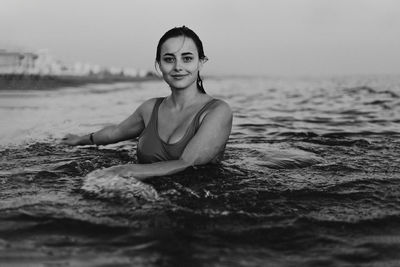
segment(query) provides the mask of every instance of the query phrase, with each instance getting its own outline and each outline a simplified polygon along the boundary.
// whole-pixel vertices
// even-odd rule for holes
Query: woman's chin
[[[186,80],[175,80],[173,81],[169,81],[168,83],[171,88],[181,90],[185,89],[189,87],[193,84],[193,82],[189,82]]]

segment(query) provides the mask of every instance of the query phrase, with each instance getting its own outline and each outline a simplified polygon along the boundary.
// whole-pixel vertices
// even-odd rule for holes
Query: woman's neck
[[[169,98],[170,102],[173,106],[173,107],[177,109],[182,110],[196,102],[196,99],[201,98],[200,96],[202,95],[197,88],[196,84],[195,87],[188,88],[184,89],[175,89],[171,88],[172,92]]]

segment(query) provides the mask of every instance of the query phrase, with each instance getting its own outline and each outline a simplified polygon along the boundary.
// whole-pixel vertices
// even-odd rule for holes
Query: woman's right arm
[[[99,145],[105,145],[114,143],[126,140],[135,138],[139,136],[145,127],[144,118],[150,114],[153,106],[154,106],[154,99],[150,99],[137,108],[135,112],[126,119],[119,124],[115,125],[108,126],[98,131],[82,136],[75,135],[71,134],[67,134],[61,141],[62,143],[70,145],[90,145],[94,144]]]

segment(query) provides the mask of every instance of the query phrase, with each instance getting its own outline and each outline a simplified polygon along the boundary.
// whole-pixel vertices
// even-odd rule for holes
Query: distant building
[[[133,77],[138,77],[139,73],[140,72],[136,69],[132,68],[127,68],[123,69],[123,72],[124,76]]]
[[[35,68],[35,62],[38,57],[36,54],[29,52],[7,51],[0,48],[0,73],[26,73]]]
[[[49,54],[48,50],[40,50],[34,53],[32,52],[15,49],[9,49],[9,50],[0,48],[0,74],[16,74],[39,75],[48,76],[46,75],[67,76],[96,76],[101,78],[108,77],[139,77],[141,78],[155,76],[154,74],[146,70],[140,70],[132,68],[110,67],[102,67],[98,65],[77,62],[72,65],[66,65]]]

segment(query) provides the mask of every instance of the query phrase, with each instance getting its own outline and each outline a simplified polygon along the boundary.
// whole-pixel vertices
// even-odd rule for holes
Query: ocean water
[[[147,98],[166,95],[170,92],[161,81],[135,83],[101,84],[54,90],[0,90],[0,266],[199,266],[400,266],[400,76],[351,76],[315,78],[231,77],[207,79],[205,85],[207,93],[229,102],[234,112],[234,124],[223,162],[218,165],[198,167],[175,175],[149,179],[147,183],[155,189],[160,198],[155,201],[133,201],[117,196],[101,197],[82,190],[83,177],[94,170],[114,165],[136,161],[135,140],[107,146],[91,146],[69,147],[59,143],[59,139],[67,133],[85,134],[126,118]]]

